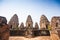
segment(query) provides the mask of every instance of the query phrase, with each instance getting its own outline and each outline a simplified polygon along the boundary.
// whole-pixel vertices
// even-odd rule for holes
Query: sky
[[[50,22],[52,20],[50,19],[54,16],[60,16],[60,0],[0,0],[0,16],[2,16],[6,17],[8,22],[9,22],[9,21],[14,14],[17,14],[19,19],[19,23],[23,22],[25,25],[28,14],[29,16],[30,14],[35,25],[35,22],[38,22],[39,25],[41,15],[43,15],[43,14],[47,17]]]

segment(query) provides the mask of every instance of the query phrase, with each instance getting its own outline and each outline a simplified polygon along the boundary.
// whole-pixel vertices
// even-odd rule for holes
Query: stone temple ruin
[[[35,27],[33,27],[33,21],[31,16],[29,14],[26,21],[26,27],[23,22],[21,24],[20,26],[18,26],[19,25],[19,20],[17,14],[13,15],[13,17],[10,20],[8,24],[5,22],[6,20],[3,18],[3,20],[5,20],[3,23],[2,23],[2,19],[0,19],[0,26],[1,26],[2,24],[5,25],[2,28],[0,27],[0,33],[1,35],[0,35],[0,39],[2,39],[3,40],[3,37],[5,37],[5,39],[4,40],[6,39],[6,40],[8,40],[9,36],[22,36],[27,38],[34,38],[39,36],[39,37],[42,37],[45,38],[45,40],[48,38],[48,40],[60,40],[60,17],[59,16],[58,17],[57,16],[52,17],[51,22],[47,18],[45,15],[43,15],[40,17],[40,24],[38,25],[38,23],[37,22],[35,23]],[[8,30],[8,31],[6,31],[6,36],[5,36],[5,33],[1,33],[1,32],[3,32],[3,31]],[[39,25],[40,25],[40,28],[39,28]],[[5,23],[6,23],[6,24]],[[4,35],[4,36],[3,36]]]
[[[49,36],[50,35],[49,30],[45,28],[45,30],[43,28],[45,27],[41,28],[42,30],[39,30],[39,27],[37,22],[35,23],[35,27],[33,27],[33,21],[30,15],[29,14],[26,21],[26,25],[25,27],[23,23],[22,22],[19,28],[18,25],[18,16],[15,14],[11,19],[9,22],[10,30],[10,35],[13,36],[24,36],[29,38],[37,36],[43,36],[44,35]],[[47,31],[46,32],[46,34],[41,34],[41,31]],[[43,23],[44,21],[45,23],[49,20],[46,19],[48,18],[45,19],[47,20],[46,22],[44,20]],[[48,25],[48,22],[47,24],[45,25]],[[43,17],[44,17],[44,16],[43,15]],[[42,23],[41,22],[41,24],[42,24]],[[47,27],[48,27],[49,26],[47,26]],[[37,33],[38,33],[38,34],[37,35]]]
[[[54,38],[56,36],[56,39],[59,39],[60,38],[60,30],[59,30],[59,25],[60,23],[59,22],[60,22],[60,17],[56,17],[56,16],[55,17],[52,17],[51,22],[50,23],[46,16],[45,15],[43,15],[40,17],[40,29],[39,29],[39,26],[37,22],[35,23],[35,27],[33,27],[33,21],[31,16],[29,14],[26,21],[26,26],[25,27],[23,22],[21,23],[20,27],[18,27],[18,25],[19,23],[18,23],[19,21],[18,21],[18,16],[16,14],[11,18],[11,20],[9,21],[9,25],[11,30],[10,30],[10,34],[11,36],[25,36],[25,37],[31,38],[31,37],[37,37],[37,36],[50,36],[51,38]],[[14,19],[15,18],[15,20]],[[12,25],[12,24],[14,24]],[[13,33],[13,32],[15,32]],[[15,17],[14,16],[15,16]],[[14,29],[15,28],[15,29]],[[14,33],[15,33],[15,34]],[[14,35],[13,34],[14,34]],[[52,36],[53,35],[53,36]],[[55,39],[54,40],[55,40]]]

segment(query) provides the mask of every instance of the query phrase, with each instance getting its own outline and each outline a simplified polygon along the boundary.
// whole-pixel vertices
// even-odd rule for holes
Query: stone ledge
[[[9,40],[51,40],[49,36],[45,37],[47,36],[41,36],[33,38],[28,38],[16,36],[15,37],[11,36],[10,38],[9,36]]]

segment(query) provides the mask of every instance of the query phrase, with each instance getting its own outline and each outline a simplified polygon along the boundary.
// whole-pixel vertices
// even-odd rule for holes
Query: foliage
[[[51,26],[49,24],[48,26],[48,30],[51,30]]]

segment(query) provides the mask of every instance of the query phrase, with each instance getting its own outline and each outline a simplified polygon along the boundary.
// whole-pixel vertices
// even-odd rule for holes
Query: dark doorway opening
[[[27,25],[30,26],[30,24]]]
[[[46,29],[48,29],[48,25],[46,25]]]
[[[12,30],[12,25],[10,27]]]
[[[56,23],[56,27],[58,27],[58,23]]]

